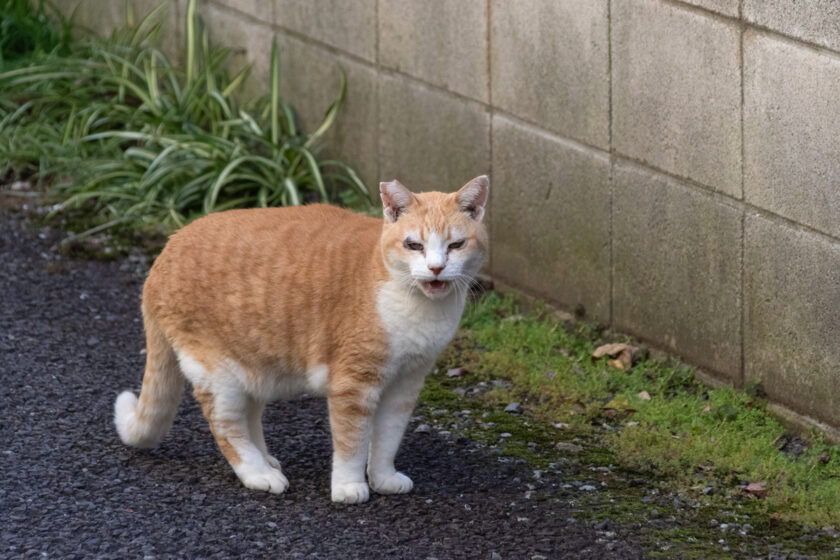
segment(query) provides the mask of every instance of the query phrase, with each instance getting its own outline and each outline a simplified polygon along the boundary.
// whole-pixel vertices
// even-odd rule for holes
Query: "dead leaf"
[[[706,404],[706,406],[702,409],[701,414],[705,414],[710,412],[711,410],[711,404],[709,403],[710,404]]]
[[[454,377],[462,377],[466,374],[466,370],[462,367],[458,367],[458,368],[449,369],[446,374],[446,376],[451,378]]]
[[[629,368],[625,367],[625,366],[623,361],[618,359],[612,359],[607,362],[609,366],[615,369],[616,369],[624,371]]]
[[[637,411],[631,407],[630,403],[627,399],[620,398],[614,399],[605,404],[602,410],[605,417],[611,420],[618,418],[623,418],[632,414]]]
[[[642,391],[637,394],[638,395],[636,396],[642,400],[648,401],[652,399],[651,398],[650,394],[646,391]]]
[[[597,359],[606,356],[615,357],[628,347],[628,345],[624,343],[612,343],[610,344],[606,344],[599,347],[592,353],[592,358]]]
[[[593,361],[605,356],[614,358],[607,363],[611,367],[625,371],[629,370],[633,364],[633,357],[638,353],[638,348],[625,343],[614,343],[602,345],[593,352],[592,357]]]
[[[744,489],[747,493],[761,499],[765,497],[767,493],[766,483],[762,482],[754,482],[747,485]]]

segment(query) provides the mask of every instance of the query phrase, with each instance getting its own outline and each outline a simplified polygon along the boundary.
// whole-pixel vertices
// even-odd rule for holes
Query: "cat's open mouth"
[[[425,289],[431,293],[438,293],[446,291],[449,285],[449,282],[440,280],[434,280],[432,281],[423,282]]]

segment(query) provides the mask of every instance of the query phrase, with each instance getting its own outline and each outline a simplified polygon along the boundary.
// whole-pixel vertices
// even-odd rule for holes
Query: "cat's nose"
[[[445,267],[445,266],[436,267],[432,267],[430,266],[429,268],[435,275],[436,276],[440,274],[441,272]]]

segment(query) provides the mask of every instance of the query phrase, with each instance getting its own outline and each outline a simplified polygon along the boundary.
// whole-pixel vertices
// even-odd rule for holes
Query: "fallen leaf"
[[[630,403],[627,399],[620,398],[614,399],[605,404],[602,410],[605,417],[611,420],[619,418],[623,418],[632,414],[637,411],[631,407]]]
[[[614,343],[610,344],[606,344],[598,347],[592,354],[592,358],[597,359],[606,356],[615,357],[625,349],[628,348],[628,345],[624,343]]]
[[[627,368],[622,360],[616,359],[612,359],[607,362],[610,367],[620,370],[624,371],[629,368]]]
[[[633,364],[633,357],[638,352],[638,348],[625,343],[614,343],[602,345],[593,352],[592,357],[593,361],[606,356],[612,358],[608,363],[609,366],[624,371],[629,370]]]
[[[638,395],[636,396],[642,400],[648,401],[652,399],[651,398],[650,394],[646,391],[642,391],[637,394]]]
[[[747,485],[744,490],[748,493],[760,499],[764,498],[767,493],[766,483],[760,482],[754,482]]]
[[[711,406],[710,404],[706,404],[706,406],[702,409],[701,414],[705,414],[711,411]]]
[[[619,410],[624,410],[631,409],[630,403],[628,399],[620,398],[615,398],[610,401],[604,405],[604,408],[609,408]]]
[[[462,367],[458,367],[458,368],[449,369],[446,374],[447,377],[461,377],[465,375],[466,374],[466,370]]]

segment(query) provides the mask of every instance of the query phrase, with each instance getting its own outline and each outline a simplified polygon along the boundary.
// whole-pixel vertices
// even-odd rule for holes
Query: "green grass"
[[[785,428],[766,411],[759,384],[745,390],[707,388],[696,380],[693,369],[677,361],[660,362],[645,356],[627,372],[610,366],[606,360],[592,360],[592,353],[604,341],[600,330],[588,324],[564,322],[539,304],[524,312],[512,297],[489,293],[465,311],[461,331],[439,361],[440,373],[432,376],[425,397],[436,403],[459,382],[444,375],[447,368],[464,367],[469,374],[460,382],[475,386],[483,382],[491,389],[468,401],[479,410],[489,406],[498,422],[509,422],[504,431],[515,431],[513,415],[500,413],[500,405],[520,401],[532,424],[529,435],[514,434],[514,440],[529,437],[538,443],[577,438],[589,448],[600,446],[613,455],[622,467],[654,475],[704,505],[738,495],[753,502],[755,510],[779,519],[820,526],[840,524],[840,448],[825,443],[819,433],[808,434],[804,452],[797,457],[780,451],[789,434]],[[759,499],[748,494],[743,486],[752,482],[766,483],[766,496]],[[507,446],[505,454],[533,453],[534,448]],[[646,391],[650,400],[639,397]]]
[[[0,176],[34,179],[49,186],[51,196],[61,203],[59,210],[82,208],[100,220],[87,234],[118,225],[178,227],[203,214],[238,207],[294,205],[315,201],[337,202],[363,209],[370,205],[370,194],[353,170],[343,162],[319,157],[323,137],[332,125],[345,99],[346,83],[340,67],[341,84],[335,100],[326,110],[322,123],[310,133],[299,130],[293,110],[279,95],[280,69],[276,43],[272,45],[270,87],[265,96],[243,105],[236,94],[248,76],[248,67],[232,77],[227,70],[228,49],[211,44],[198,12],[196,0],[189,0],[185,15],[184,67],[176,64],[158,47],[163,4],[133,25],[130,20],[107,38],[92,36],[71,45],[70,54],[57,51],[32,55],[29,64],[0,73]]]

